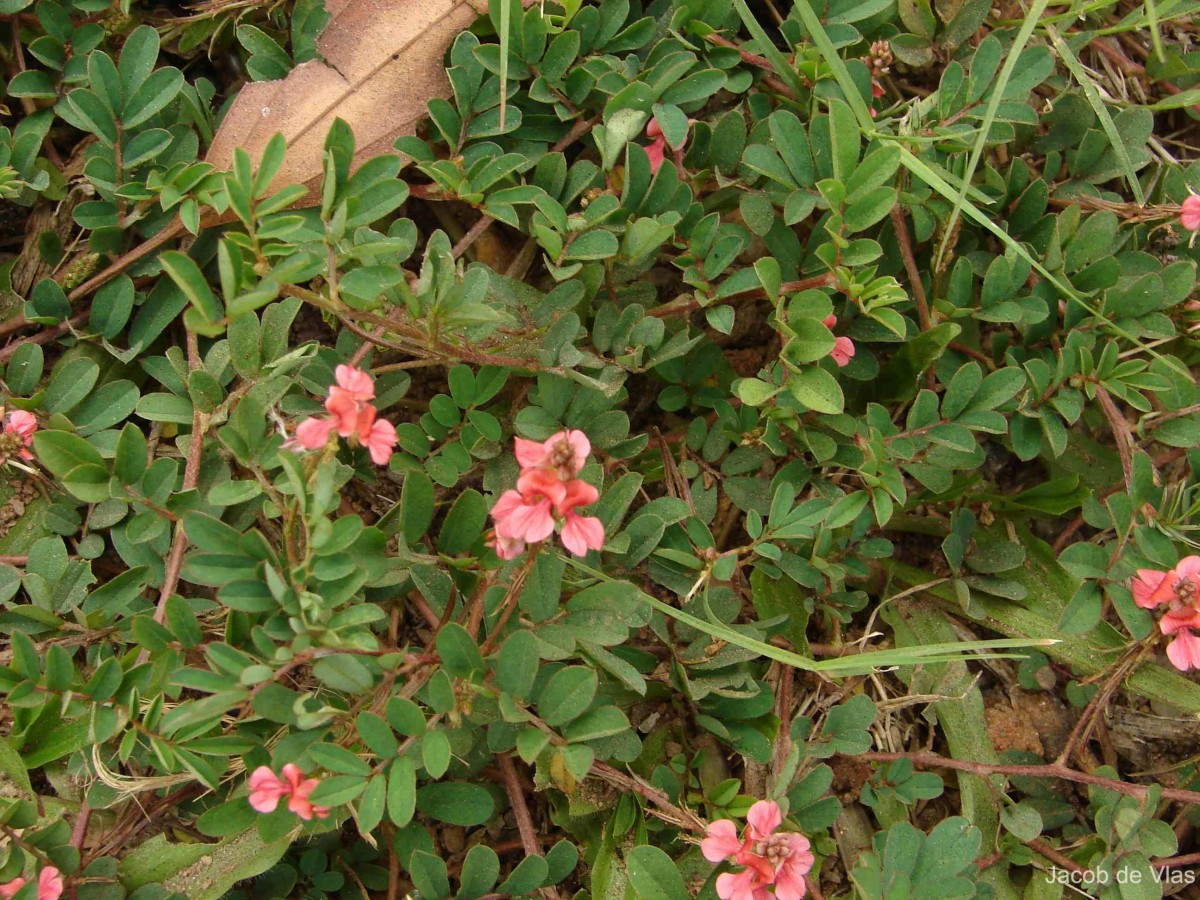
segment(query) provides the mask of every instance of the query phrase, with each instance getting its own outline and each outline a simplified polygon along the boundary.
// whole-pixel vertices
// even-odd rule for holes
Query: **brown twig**
[[[687,295],[650,311],[646,315],[659,318],[666,318],[685,314],[704,307],[693,295]],[[829,286],[833,283],[833,276],[827,273],[797,281],[781,283],[779,291],[780,295]],[[719,305],[739,300],[756,299],[766,297],[764,288],[752,288],[713,300],[712,305]]]
[[[451,251],[453,259],[458,259],[488,230],[495,221],[490,215],[484,214],[479,218],[454,246]]]
[[[718,34],[714,33],[706,36],[707,41],[722,47],[737,50],[743,62],[764,70],[769,73],[774,73],[774,67],[768,58],[747,51],[737,44]],[[781,95],[793,100],[797,99],[795,92],[776,78],[774,74],[768,74],[763,79],[763,83]]]
[[[164,621],[166,603],[177,587],[187,544],[187,536],[183,525],[180,521],[175,527],[175,533],[165,569],[164,579],[153,620],[160,624]],[[182,491],[194,489],[198,481],[203,445],[208,418],[196,408],[193,413],[192,431],[189,440]],[[198,346],[198,338],[194,332],[188,331],[186,336],[189,371],[195,371],[201,367]]]
[[[650,811],[659,818],[686,830],[702,834],[707,828],[707,823],[690,810],[674,805],[666,794],[638,778],[626,774],[604,763],[597,762],[592,765],[590,774],[623,791],[635,793],[647,800],[656,808]]]
[[[12,343],[0,350],[0,363],[5,362],[24,344],[46,344],[70,332],[77,326],[82,324],[90,315],[90,311],[85,310],[76,314],[69,319],[29,337],[23,338]]]
[[[995,775],[1054,779],[1102,787],[1141,800],[1146,797],[1149,787],[1077,771],[1060,764],[1020,765],[993,764],[948,758],[929,751],[915,751],[907,753],[871,752],[854,755],[854,759],[866,762],[890,762],[906,758],[916,766],[927,768],[945,768],[985,776]],[[1161,794],[1163,799],[1200,806],[1200,792],[1162,787]]]
[[[914,254],[902,206],[898,202],[891,210],[890,214],[898,245],[905,269],[911,283],[921,331],[928,331],[932,326],[927,297]]]
[[[1062,869],[1081,874],[1088,870],[1084,867],[1040,839],[1032,839],[1024,842],[1029,848]]]
[[[1132,454],[1131,450],[1132,438],[1128,422],[1117,408],[1109,393],[1102,385],[1095,384],[1096,394],[1100,406],[1112,429],[1123,471],[1126,489],[1132,493]]]
[[[540,855],[541,851],[525,799],[524,792],[509,753],[501,753],[496,757],[503,779],[505,790],[514,813],[523,848],[527,855]]]

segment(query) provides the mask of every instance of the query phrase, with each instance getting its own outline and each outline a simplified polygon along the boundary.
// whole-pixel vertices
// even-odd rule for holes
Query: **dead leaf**
[[[426,116],[428,100],[451,95],[444,65],[445,53],[455,37],[487,11],[487,0],[327,0],[326,7],[332,18],[316,44],[326,62],[312,61],[299,65],[283,80],[246,84],[233,103],[212,142],[206,160],[220,169],[230,168],[234,148],[244,147],[256,163],[269,139],[278,131],[287,138],[288,155],[272,187],[304,183],[314,201],[322,167],[321,156],[326,135],[336,117],[349,123],[356,139],[355,164],[393,150],[393,142],[400,136],[414,134],[417,123]]]
[[[233,102],[211,144],[205,160],[219,169],[231,169],[233,149],[243,147],[256,165],[268,141],[279,131],[289,144],[286,159],[271,186],[274,191],[287,184],[304,184],[310,193],[296,205],[317,202],[322,171],[322,148],[332,122],[339,117],[350,125],[356,140],[355,166],[369,158],[393,151],[397,137],[414,134],[417,125],[427,114],[427,101],[451,94],[443,61],[452,41],[487,10],[488,0],[325,0],[331,19],[316,44],[325,61],[304,62],[282,80],[247,83]],[[86,296],[133,263],[186,232],[178,219],[69,293],[71,303]],[[228,215],[202,218],[202,228],[230,220]],[[568,137],[572,140],[579,136],[573,128]],[[537,0],[521,0],[526,8]]]

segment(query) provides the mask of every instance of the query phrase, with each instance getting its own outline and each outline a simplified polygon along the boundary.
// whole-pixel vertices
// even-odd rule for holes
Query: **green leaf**
[[[159,112],[175,99],[184,85],[183,73],[174,67],[165,67],[152,73],[125,103],[121,118],[123,127],[127,129],[132,129],[143,123]]]
[[[100,454],[85,440],[75,435],[60,431],[40,430],[33,437],[33,449],[38,458],[55,477],[63,478],[69,471],[81,465],[91,465],[103,467],[104,461]]]
[[[223,313],[221,302],[216,298],[196,263],[187,255],[179,251],[166,251],[159,256],[164,269],[206,322],[215,324],[221,320]]]
[[[405,477],[401,492],[400,507],[403,535],[408,546],[414,546],[429,528],[434,516],[434,489],[431,479],[422,471],[410,471]]]
[[[663,850],[651,845],[642,845],[632,849],[626,856],[626,870],[634,896],[642,900],[684,900],[691,896],[675,862]]]
[[[460,885],[456,896],[458,900],[475,900],[490,892],[499,877],[500,861],[496,852],[485,844],[477,844],[469,849],[463,861],[459,877]]]
[[[596,672],[590,668],[582,666],[569,666],[558,671],[551,677],[537,699],[538,710],[542,718],[549,726],[560,726],[580,716],[591,704],[596,692],[598,681]]]
[[[402,757],[392,764],[388,782],[387,809],[390,821],[397,827],[405,827],[411,820],[416,806],[416,777],[415,768],[411,760]]]
[[[844,407],[844,398],[840,385],[830,373],[820,367],[812,366],[790,374],[785,385],[798,402],[815,412],[829,414],[840,414]]]
[[[424,814],[438,821],[465,827],[479,825],[490,819],[494,812],[495,803],[490,792],[479,784],[463,782],[440,782],[421,786],[417,792],[417,808]]]
[[[536,637],[529,631],[519,630],[510,635],[501,646],[498,660],[495,666],[495,680],[498,688],[519,699],[526,699],[533,687],[539,666]]]
[[[474,674],[484,671],[484,663],[477,644],[464,627],[455,623],[447,623],[437,633],[436,646],[444,670],[454,677],[466,678]]]

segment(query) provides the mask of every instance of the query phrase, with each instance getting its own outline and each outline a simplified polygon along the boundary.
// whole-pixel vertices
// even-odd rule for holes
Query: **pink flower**
[[[6,462],[13,454],[24,460],[33,460],[33,455],[28,449],[32,444],[33,436],[38,429],[36,418],[29,412],[22,410],[14,410],[9,416],[3,427],[3,432],[0,436],[0,465]]]
[[[314,789],[318,786],[320,780],[313,778],[305,779],[302,772],[295,764],[290,763],[283,766],[283,773],[290,786],[291,794],[287,807],[300,818],[306,821],[310,821],[314,818],[325,819],[329,817],[330,812],[329,808],[315,805],[310,802],[309,797]]]
[[[1192,231],[1197,231],[1200,227],[1200,195],[1196,194],[1190,194],[1183,202],[1181,206],[1180,221],[1181,225],[1186,229]]]
[[[326,447],[333,432],[367,449],[373,462],[379,465],[387,465],[397,441],[396,429],[391,422],[377,419],[377,410],[370,401],[374,399],[374,386],[368,374],[352,366],[340,365],[335,370],[336,384],[330,387],[325,407],[330,416],[326,418],[309,418],[300,423],[293,438],[284,444],[285,449],[299,449],[314,450]]]
[[[605,535],[603,525],[599,518],[580,516],[575,511],[575,507],[591,505],[598,499],[599,494],[595,487],[583,481],[573,480],[567,484],[563,499],[556,504],[556,510],[563,519],[561,537],[563,544],[569,552],[576,556],[584,556],[588,551],[602,549]]]
[[[53,866],[47,866],[41,870],[38,879],[38,885],[37,900],[59,900],[64,891],[64,882],[58,869]],[[0,899],[9,900],[16,895],[27,883],[23,877],[18,877],[7,884],[0,886]]]
[[[307,822],[316,817],[322,819],[329,818],[329,808],[313,805],[308,798],[319,783],[319,779],[305,779],[302,772],[295,764],[289,763],[282,768],[284,778],[277,777],[271,769],[265,766],[258,767],[251,775],[249,782],[250,793],[249,798],[250,805],[258,812],[269,813],[276,809],[280,800],[288,796],[288,809]]]
[[[701,846],[702,853],[711,863],[728,859],[744,868],[740,873],[725,873],[719,876],[716,883],[717,894],[723,900],[768,900],[773,896],[766,888],[774,885],[774,897],[780,900],[799,900],[805,896],[807,888],[805,876],[811,869],[814,861],[809,842],[803,835],[792,833],[775,833],[783,821],[779,806],[772,801],[757,801],[747,813],[747,828],[740,842],[736,826],[731,820],[721,820],[711,823]]]
[[[271,769],[265,766],[260,766],[254,770],[249,779],[249,802],[252,808],[259,812],[266,813],[274,812],[281,798],[289,795],[292,787],[285,781],[277,777]]]
[[[58,869],[52,866],[47,866],[40,872],[38,880],[38,900],[59,900],[64,891],[64,882]]]
[[[845,367],[854,356],[856,351],[853,342],[849,337],[842,336],[835,339],[835,344],[829,355],[839,367]],[[823,320],[823,324],[831,330],[837,323],[836,316],[831,314]]]
[[[567,481],[575,477],[583,467],[591,450],[590,442],[583,432],[576,430],[567,430],[554,434],[543,443],[520,438],[515,438],[515,456],[522,470],[537,469],[549,469],[555,471],[561,480]]]
[[[1194,606],[1200,597],[1200,556],[1187,556],[1168,572],[1146,569],[1138,570],[1130,584],[1135,602],[1139,607],[1150,609],[1169,602],[1173,610]]]
[[[853,342],[849,337],[843,336],[836,337],[834,348],[830,351],[830,356],[839,367],[845,367],[854,356],[856,351]]]
[[[646,127],[646,136],[651,138],[651,143],[643,148],[649,159],[652,174],[656,174],[663,164],[668,146],[666,139],[656,118],[652,117]],[[687,137],[685,133],[683,142],[674,150],[681,151],[687,143]]]

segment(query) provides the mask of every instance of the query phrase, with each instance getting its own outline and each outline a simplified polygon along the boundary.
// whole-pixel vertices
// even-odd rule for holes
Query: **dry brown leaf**
[[[234,149],[242,146],[256,163],[270,137],[281,131],[289,146],[286,160],[273,185],[300,184],[309,187],[311,200],[321,176],[323,140],[336,117],[348,122],[356,138],[355,164],[393,150],[393,142],[400,136],[414,134],[417,123],[427,114],[427,102],[434,97],[448,97],[450,88],[443,61],[451,41],[487,10],[487,0],[327,0],[326,8],[332,17],[316,45],[326,62],[312,61],[299,65],[283,80],[247,84],[233,103],[212,142],[206,160],[221,169],[230,168]]]
[[[326,62],[312,61],[299,65],[282,80],[246,84],[227,112],[205,159],[219,169],[231,169],[233,149],[243,147],[256,165],[273,134],[282,133],[289,144],[286,159],[271,187],[302,183],[310,192],[297,206],[318,201],[324,139],[336,117],[348,122],[356,139],[355,166],[372,157],[392,151],[397,137],[414,134],[417,125],[427,114],[428,100],[451,94],[443,61],[452,41],[487,10],[488,0],[325,0],[331,18],[316,45]],[[88,295],[128,266],[186,232],[179,219],[70,292],[71,302]],[[222,218],[202,219],[203,228],[221,222]],[[537,0],[521,0],[526,7]]]

